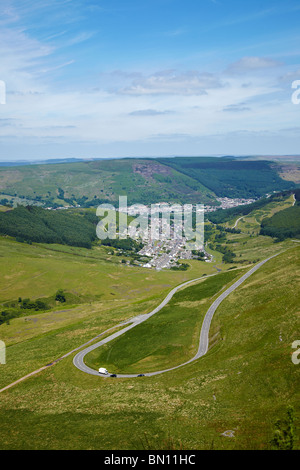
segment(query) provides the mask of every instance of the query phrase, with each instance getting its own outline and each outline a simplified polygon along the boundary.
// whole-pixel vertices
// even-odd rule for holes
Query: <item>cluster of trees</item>
[[[45,302],[39,299],[32,301],[28,298],[22,300],[20,297],[19,300],[20,308],[23,309],[39,311],[43,311],[48,309],[49,307]]]
[[[49,211],[39,207],[29,206],[20,206],[11,211],[0,213],[0,233],[9,236],[15,237],[20,241],[44,243],[56,243],[88,248],[92,248],[92,242],[96,239],[95,220],[90,220],[90,216],[82,216],[75,214],[66,213],[66,211]]]
[[[121,250],[125,251],[123,252],[130,251],[128,252],[133,251],[135,252],[141,250],[143,246],[143,244],[134,240],[130,238],[122,239],[117,239],[105,239],[101,240],[101,245],[112,247]]]
[[[270,442],[272,450],[293,450],[295,443],[296,439],[295,430],[295,409],[291,406],[287,406],[286,417],[283,419],[278,419],[275,423],[273,436]]]
[[[223,254],[222,260],[226,263],[231,263],[235,262],[236,254],[230,250],[227,246],[223,246],[219,244],[218,244],[215,246],[211,244],[209,244],[209,247],[210,249],[218,251]]]
[[[285,181],[280,178],[270,162],[266,161],[240,161],[233,158],[221,158],[223,159],[196,157],[178,157],[170,159],[156,159],[163,163],[195,179],[210,189],[219,197],[228,197],[258,198],[275,189],[284,190],[294,187],[294,183]]]
[[[59,302],[64,303],[66,302],[66,297],[65,292],[61,289],[60,289],[56,292],[55,299],[55,300]]]
[[[261,226],[260,234],[270,236],[278,239],[276,240],[281,241],[287,238],[300,238],[300,204],[298,201],[294,206],[278,212],[271,217],[263,219]]]
[[[179,263],[175,265],[176,266],[171,267],[171,270],[181,271],[185,271],[189,268],[189,264],[185,263]]]
[[[0,205],[7,206],[10,204],[9,200],[6,198],[2,198],[4,199],[0,199]]]
[[[198,260],[204,260],[205,254],[203,251],[197,250],[193,250],[191,251],[193,255],[197,257]]]
[[[32,300],[29,298],[22,299],[20,296],[17,301],[8,302],[3,305],[5,309],[1,311],[0,316],[0,325],[4,323],[8,323],[10,319],[16,318],[21,316],[26,313],[23,311],[32,311],[30,312],[25,312],[28,314],[33,311],[35,312],[44,311],[48,310],[55,305],[54,299],[59,302],[63,303],[67,301],[66,297],[66,293],[60,288],[53,297],[45,299],[38,299]]]
[[[207,242],[211,239],[214,233],[214,229],[212,225],[210,224],[205,224],[204,229],[204,241]]]
[[[223,255],[223,257],[222,258],[224,263],[231,263],[235,262],[236,254],[230,250],[228,248]]]
[[[0,312],[0,325],[4,323],[8,323],[9,325],[9,321],[12,319],[22,315],[22,313],[20,310],[16,311],[15,309],[7,309]]]
[[[240,229],[232,228],[225,228],[225,230],[224,228],[225,232],[235,234],[240,234],[241,232],[241,230]]]
[[[24,314],[24,310],[39,311],[46,311],[49,307],[43,300],[39,299],[33,301],[28,298],[22,300],[19,296],[18,303],[13,302],[8,305],[8,307],[1,311],[0,316],[0,325],[4,323],[8,323],[11,319],[19,317]]]

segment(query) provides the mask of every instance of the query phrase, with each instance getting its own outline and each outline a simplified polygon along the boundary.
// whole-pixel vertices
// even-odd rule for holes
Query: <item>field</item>
[[[88,354],[85,358],[86,365],[96,369],[103,365],[110,371],[118,373],[130,373],[149,372],[160,370],[179,365],[194,356],[198,348],[199,339],[202,322],[206,311],[216,295],[231,281],[244,273],[244,271],[236,270],[219,274],[194,285],[183,289],[176,293],[167,306],[147,321],[136,327],[125,335]]]
[[[121,321],[129,318],[140,312],[144,313],[148,309],[160,302],[173,287],[187,280],[217,272],[218,263],[211,264],[193,260],[188,271],[162,271],[158,272],[137,267],[124,265],[120,262],[120,257],[111,254],[109,247],[95,247],[91,250],[82,248],[57,245],[31,244],[19,243],[11,239],[2,237],[0,241],[0,274],[1,278],[0,299],[1,308],[5,310],[5,303],[12,302],[18,305],[18,298],[35,300],[52,298],[59,289],[63,289],[70,297],[73,302],[58,304],[45,313],[29,312],[25,310],[22,316],[0,326],[0,337],[7,345],[9,355],[13,344],[23,349],[23,343],[46,334],[48,338],[53,335],[53,348],[48,348],[41,354],[32,355],[28,361],[23,354],[17,354],[8,367],[1,368],[0,387],[5,385],[57,358],[95,336],[100,332],[117,324]],[[70,327],[78,332],[67,335],[70,340],[61,342],[60,334]],[[77,330],[79,326],[80,334]]]
[[[227,298],[217,311],[211,328],[211,348],[206,356],[182,369],[151,378],[102,380],[82,373],[74,367],[70,356],[36,376],[1,394],[1,449],[167,449],[171,448],[198,449],[220,449],[269,448],[275,420],[285,417],[287,404],[292,405],[296,411],[296,423],[299,428],[299,368],[291,362],[291,343],[298,338],[299,320],[298,278],[299,274],[299,247],[294,247],[270,261]],[[25,332],[23,318],[13,319],[11,324],[0,326],[1,336],[7,343],[7,364],[1,367],[1,386],[6,385],[69,351],[125,318],[149,311],[158,303],[162,293],[153,288],[145,294],[145,284],[139,300],[126,299],[119,293],[119,300],[79,305],[70,310],[41,314],[27,318]],[[179,361],[178,352],[189,355],[193,348],[188,349],[186,336],[192,338],[195,345],[198,319],[196,315],[198,301],[200,318],[203,306],[208,305],[216,293],[236,276],[239,271],[223,273],[223,280],[217,275],[198,283],[190,304],[184,294],[190,294],[187,289],[180,291],[171,308],[152,320],[149,336],[163,330],[167,314],[165,346],[176,352],[169,361]],[[129,339],[140,345],[137,353],[126,346],[124,357],[113,356],[114,365],[136,368],[137,356],[145,357],[148,370],[168,361],[167,349],[159,358],[156,353],[157,342],[142,344],[139,329],[133,329]],[[188,271],[184,273],[171,273],[154,273],[150,285],[168,278],[169,288],[187,276]],[[63,270],[67,269],[68,254],[63,252],[57,265]],[[184,335],[179,320],[180,308],[183,314],[190,310],[192,315],[185,318]],[[126,336],[113,346],[112,351],[117,351],[126,344]],[[91,260],[79,258],[81,277],[84,263],[90,269]],[[52,270],[51,253],[45,250],[46,261]],[[234,431],[232,438],[221,435],[228,430]],[[78,282],[74,271],[69,284]],[[82,281],[81,290],[88,292],[87,286]],[[133,282],[134,270],[126,281]],[[6,298],[14,292],[7,287]],[[37,247],[39,254],[44,251],[42,247]],[[36,281],[40,284],[42,276],[38,276]],[[97,292],[105,289],[101,284]],[[299,438],[294,445],[299,448]],[[23,250],[25,245],[16,245]],[[68,279],[63,271],[62,278]]]
[[[90,249],[55,244],[19,243],[8,237],[0,237],[1,276],[0,303],[4,309],[7,303],[18,302],[18,298],[52,299],[49,310],[42,313],[29,311],[0,325],[0,339],[5,342],[7,363],[0,366],[0,389],[72,351],[110,328],[117,328],[120,322],[154,309],[172,288],[186,280],[203,277],[201,281],[179,290],[168,305],[148,320],[102,348],[96,349],[86,357],[87,364],[94,368],[105,366],[114,372],[144,373],[177,365],[193,357],[197,349],[201,324],[208,307],[219,294],[258,261],[276,253],[282,253],[264,265],[222,303],[214,316],[210,332],[210,347],[206,356],[182,368],[158,376],[129,379],[103,379],[80,372],[72,363],[73,353],[34,376],[1,393],[0,411],[1,449],[188,449],[270,449],[276,421],[285,419],[288,405],[294,407],[296,430],[294,448],[299,448],[299,366],[291,362],[292,342],[299,339],[299,245],[290,239],[275,243],[271,237],[259,235],[261,220],[293,205],[293,197],[289,196],[281,201],[272,202],[237,221],[232,219],[219,227],[207,222],[209,237],[207,250],[214,255],[212,264],[190,259],[188,271],[150,270],[122,264],[110,247],[94,246]],[[230,247],[236,255],[232,263],[225,263],[217,245]],[[65,291],[68,302],[62,303],[54,300],[55,292],[60,289]],[[235,224],[240,233],[223,232]]]

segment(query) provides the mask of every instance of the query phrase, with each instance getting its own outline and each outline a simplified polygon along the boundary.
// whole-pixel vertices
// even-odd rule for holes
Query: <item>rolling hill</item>
[[[210,348],[206,356],[183,368],[159,376],[130,379],[103,379],[85,375],[74,367],[71,356],[1,394],[1,427],[4,436],[0,445],[0,449],[113,449],[125,450],[148,449],[172,450],[221,449],[270,449],[276,421],[284,422],[288,405],[295,409],[295,427],[299,430],[299,366],[291,362],[292,342],[298,339],[296,327],[299,323],[299,298],[296,275],[299,271],[299,248],[294,246],[266,264],[221,304],[213,320],[210,333]],[[88,306],[73,309],[72,313],[65,309],[59,311],[13,319],[10,325],[1,325],[2,337],[8,345],[8,360],[1,377],[2,383],[6,384],[70,351],[122,319],[146,312],[153,307],[153,297],[142,303],[132,299],[120,304]],[[157,362],[168,362],[173,348],[187,350],[186,337],[182,333],[182,322],[192,341],[198,336],[198,326],[201,321],[201,313],[206,311],[229,273],[217,275],[179,293],[171,308],[155,318],[147,332],[133,331],[130,339],[135,348],[131,349],[125,337],[112,345],[112,357],[117,364],[121,364],[117,351],[121,352],[120,360],[133,367],[137,359],[148,369]],[[299,434],[295,434],[293,449],[299,449]],[[88,271],[88,267],[80,272],[84,279]]]
[[[228,157],[222,158],[205,158],[177,157],[172,159],[158,159],[163,163],[195,179],[205,185],[219,197],[229,197],[256,198],[264,196],[265,194],[274,190],[282,190],[293,187],[293,183],[282,180],[271,161],[246,161]]]
[[[17,166],[13,167],[0,167],[0,199],[15,197],[42,203],[47,206],[78,204],[85,207],[95,206],[104,202],[117,203],[119,195],[127,195],[129,204],[137,203],[146,204],[159,202],[200,203],[211,205],[220,205],[216,197],[258,198],[272,191],[279,191],[294,188],[296,183],[282,179],[271,161],[238,161],[233,158],[176,157],[178,158],[140,159],[136,158],[86,161]]]

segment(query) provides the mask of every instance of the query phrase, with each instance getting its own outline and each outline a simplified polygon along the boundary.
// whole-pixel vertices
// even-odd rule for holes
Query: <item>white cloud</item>
[[[76,86],[70,74],[62,75],[64,79],[70,78],[71,87],[65,89],[53,80],[53,76],[74,63],[73,58],[67,55],[69,50],[62,52],[63,47],[78,44],[91,38],[94,32],[73,34],[73,40],[63,29],[51,38],[55,40],[51,45],[47,42],[52,36],[48,30],[44,42],[33,38],[28,31],[14,24],[18,16],[11,10],[6,13],[7,24],[0,30],[1,78],[7,85],[7,104],[1,109],[0,134],[1,139],[46,142],[51,141],[69,143],[84,142],[94,144],[107,144],[117,142],[147,142],[155,140],[174,142],[186,142],[220,134],[225,135],[243,127],[256,134],[259,128],[280,129],[293,127],[297,121],[297,106],[291,107],[290,98],[283,102],[281,97],[276,101],[271,97],[280,90],[278,79],[272,75],[267,78],[265,72],[279,67],[281,77],[285,75],[286,69],[280,62],[264,57],[243,57],[230,65],[225,72],[210,73],[200,68],[196,70],[171,69],[145,72],[143,68],[136,71],[116,71],[99,74],[92,77],[87,88],[84,78]],[[246,86],[245,74],[250,76]]]
[[[143,117],[143,116],[147,117],[156,116],[170,114],[174,113],[172,112],[174,111],[164,110],[166,111],[161,111],[153,109],[141,109],[143,110],[138,110],[130,112],[129,115],[132,116]]]
[[[221,81],[214,75],[209,73],[195,71],[179,72],[175,70],[163,70],[148,76],[142,76],[132,81],[130,85],[124,88],[118,90],[119,93],[129,95],[205,95],[207,89],[222,87]]]
[[[223,107],[223,111],[228,112],[240,112],[249,111],[252,109],[249,107],[245,105],[247,104],[243,103],[238,103],[240,104],[235,104],[227,105],[224,109]]]
[[[282,65],[282,63],[273,59],[264,57],[244,57],[229,65],[226,72],[233,73],[244,73],[255,72],[259,70],[262,70],[277,67]]]

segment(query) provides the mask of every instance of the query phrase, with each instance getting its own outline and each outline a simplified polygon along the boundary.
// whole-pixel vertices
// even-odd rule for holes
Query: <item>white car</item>
[[[99,373],[104,375],[108,375],[108,373],[107,369],[103,368],[99,368]]]

